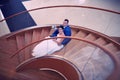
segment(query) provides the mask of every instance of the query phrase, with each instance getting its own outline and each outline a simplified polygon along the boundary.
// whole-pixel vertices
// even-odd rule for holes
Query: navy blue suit
[[[63,33],[64,31],[65,36],[71,36],[71,29],[69,25],[67,26],[63,29]],[[65,45],[72,39],[68,38],[65,38],[62,42],[61,44]],[[52,37],[58,36],[56,35],[59,33],[58,30],[59,29],[55,30],[51,36]]]

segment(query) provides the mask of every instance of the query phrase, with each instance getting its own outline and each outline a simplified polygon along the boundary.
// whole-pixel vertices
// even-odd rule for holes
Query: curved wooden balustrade
[[[27,60],[27,59],[31,58],[30,54],[32,49],[35,45],[32,47],[29,46],[43,40],[48,40],[43,38],[51,34],[52,33],[51,24],[50,26],[42,27],[43,28],[37,27],[38,28],[33,27],[25,29],[15,32],[12,33],[7,35],[0,38],[0,53],[3,58],[0,57],[2,64],[0,62],[1,67],[0,65],[0,73],[5,74],[8,76],[9,75],[15,74],[14,67],[10,68],[10,70],[8,70],[9,66],[11,67],[12,64],[20,64],[18,68],[17,66],[17,70],[23,69],[26,68],[31,68],[27,66],[27,64],[32,65],[30,64],[32,63],[39,62],[40,59],[48,59],[50,58],[46,57],[45,57],[37,59],[32,59],[29,61],[25,63],[23,61]],[[119,58],[120,52],[120,44],[110,38],[110,37],[93,30],[78,26],[72,25],[71,24],[72,32],[72,37],[70,37],[70,38],[83,41],[94,45],[102,49],[103,50],[110,56],[114,63],[114,70],[110,76],[109,76],[107,80],[119,80],[120,70],[120,56]],[[99,8],[87,6],[69,5],[60,5],[56,6],[50,6],[37,8],[26,11],[23,11],[16,14],[14,14],[2,20],[0,20],[0,22],[2,22],[16,16],[24,13],[33,11],[38,10],[44,9],[57,8],[68,7],[68,8],[72,7],[79,8],[83,8],[99,10],[108,12],[116,14],[120,14],[120,12],[118,12],[110,10]],[[61,63],[66,64],[66,66],[71,68],[74,73],[78,75],[75,75],[75,77],[70,76],[71,78],[69,79],[74,80],[77,80],[81,75],[80,76],[77,70],[79,70],[78,69],[70,63],[71,64],[67,64],[70,62],[62,61],[61,60],[62,58],[57,59],[52,57],[50,59],[51,59],[54,61],[61,61]],[[71,41],[70,44],[69,44],[65,46],[70,48],[68,48],[68,54],[73,47],[70,46],[74,46],[71,44],[75,44],[75,42],[73,41]],[[70,78],[68,77],[69,73],[60,72],[68,79]],[[62,53],[63,51],[62,49],[60,52],[54,54]],[[39,65],[40,66],[36,66],[33,68],[38,68],[41,66]],[[10,61],[9,59],[9,57],[13,56],[12,57]],[[59,68],[58,71],[60,70],[61,71],[63,69]],[[6,71],[2,73],[3,69]],[[55,24],[58,26],[59,26],[59,24]],[[53,66],[55,69],[57,68]],[[12,53],[17,52],[14,54]],[[16,53],[20,52],[19,53],[19,54]],[[43,61],[42,64],[44,64]],[[49,65],[48,65],[49,67],[51,66]],[[31,66],[32,68],[34,67],[32,66]],[[12,60],[13,58],[13,61],[11,61]],[[2,61],[3,59],[3,63]],[[22,61],[23,63],[21,63]],[[31,63],[29,63],[30,61]],[[3,54],[4,53],[6,54]]]
[[[67,35],[66,37],[55,37],[55,38],[71,38],[71,39],[79,40],[80,41],[86,42],[96,46],[102,49],[103,50],[111,57],[112,60],[114,61],[115,68],[111,76],[109,77],[108,80],[117,79],[120,71],[120,68],[119,67],[120,67],[119,61],[118,58],[116,57],[116,55],[109,51],[109,50],[105,49],[104,47],[98,44],[95,43],[93,42],[88,40],[82,39],[82,38],[77,38],[77,37],[68,37]],[[54,38],[46,38],[41,40],[36,41],[27,45],[24,47],[15,52],[14,54],[11,56],[11,58],[20,53],[20,52],[26,48],[36,43],[43,41],[43,40],[54,39]],[[22,63],[23,64],[23,63]],[[21,65],[21,64],[20,64]],[[20,67],[21,67],[21,66]]]
[[[17,65],[20,64],[20,62],[22,62],[30,58],[30,56],[28,57],[28,55],[30,55],[31,51],[33,47],[30,47],[30,45],[34,44],[33,45],[38,42],[43,40],[46,40],[50,38],[44,39],[44,37],[45,37],[49,35],[52,33],[53,29],[51,28],[51,26],[46,26],[46,27],[37,27],[35,28],[35,27],[31,27],[31,28],[24,29],[19,31],[21,31],[14,32],[10,34],[2,37],[2,36],[0,40],[2,40],[0,41],[1,43],[0,44],[2,44],[5,41],[5,43],[3,45],[0,46],[0,52],[1,52],[1,50],[3,51],[10,54],[10,55],[9,57],[13,56],[13,55],[16,55],[16,56],[14,56],[13,58],[10,59],[14,59],[15,58],[16,60],[15,61],[19,63]],[[117,53],[119,53],[120,50],[120,44],[111,39],[111,38],[103,34],[93,30],[94,30],[88,29],[87,28],[84,28],[79,26],[73,26],[73,25],[71,25],[71,29],[72,29],[72,37],[69,38],[76,39],[76,40],[81,40],[81,41],[87,42],[91,44],[92,44],[102,49],[102,50],[104,50],[111,58],[113,60],[114,64],[115,67],[114,67],[114,70],[113,73],[108,77],[108,80],[114,80],[115,79],[115,80],[119,80],[118,76],[119,77],[119,74],[120,74],[119,72],[120,72],[120,68],[119,68],[120,66],[119,66],[119,62],[120,60],[118,58],[120,58],[117,56]],[[68,52],[71,50],[72,50],[71,46],[73,46],[73,44],[76,44],[75,42],[73,42],[73,40],[70,41],[70,43],[68,45],[65,46],[70,48],[68,48]],[[14,52],[19,52],[19,54],[17,54],[17,55],[16,54],[13,54]],[[62,53],[63,50],[60,51],[59,53]],[[21,51],[20,53],[19,51]],[[22,59],[21,57],[23,57]],[[23,60],[20,60],[23,59]],[[6,46],[6,45],[8,45]],[[10,47],[10,46],[12,46]],[[2,41],[2,42],[1,41]],[[27,48],[26,47],[27,47]],[[21,50],[22,50],[22,51]],[[10,53],[9,53],[10,52]]]
[[[92,33],[93,35],[96,36],[97,39],[98,39],[102,37],[107,43],[112,43],[120,49],[120,43],[117,42],[108,36],[104,34],[103,34],[94,30],[91,29],[88,29],[89,28],[81,27],[82,26],[70,25],[73,31],[74,31],[72,34],[73,34],[73,37],[75,33],[79,32],[79,31],[83,31],[84,33],[89,34]],[[16,35],[19,35],[19,34],[25,33],[26,31],[37,30],[37,29],[40,29],[41,27],[30,27],[30,28],[23,29],[16,32],[12,32],[12,33],[6,36],[7,39],[9,39],[10,37],[15,37]],[[52,29],[52,25],[56,25],[56,26],[59,26],[60,24],[51,24],[49,26],[46,26],[41,28],[47,29],[48,31],[51,31],[49,35],[51,34],[52,31],[51,29]],[[76,32],[74,33],[74,32]]]
[[[33,58],[31,59],[26,61],[20,65],[15,69],[18,71],[22,71],[30,69],[36,69],[40,70],[38,69],[43,70],[43,69],[46,70],[53,70],[54,72],[54,70],[62,75],[65,79],[66,80],[83,80],[81,75],[79,71],[74,64],[62,58],[57,57],[53,56],[43,56],[45,57]]]
[[[120,14],[120,12],[110,10],[106,9],[99,8],[87,6],[83,6],[75,5],[60,5],[56,6],[51,6],[43,7],[32,9],[25,11],[20,12],[12,15],[4,19],[0,20],[0,22],[4,22],[3,21],[11,18],[24,13],[33,11],[43,9],[55,8],[64,7],[68,7],[69,8],[70,7],[83,8],[93,9],[98,10],[104,11],[117,14]]]

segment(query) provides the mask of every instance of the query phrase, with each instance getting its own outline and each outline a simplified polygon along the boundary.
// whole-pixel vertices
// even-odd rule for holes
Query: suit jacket
[[[69,25],[67,26],[63,29],[65,36],[71,36],[71,29]],[[61,44],[65,45],[72,39],[68,38],[65,38],[62,42]],[[58,36],[56,35],[59,33],[58,30],[59,29],[55,30],[51,36],[52,37]]]

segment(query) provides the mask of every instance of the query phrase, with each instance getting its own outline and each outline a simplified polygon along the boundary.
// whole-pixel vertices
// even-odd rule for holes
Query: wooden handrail
[[[46,9],[53,8],[66,7],[71,7],[84,8],[92,9],[104,11],[113,13],[118,14],[120,14],[120,12],[110,10],[101,8],[94,7],[86,6],[72,5],[60,5],[56,6],[53,6],[41,7],[28,10],[22,11],[18,13],[12,15],[4,19],[0,20],[0,22],[2,22],[11,18],[19,15],[24,13],[33,11],[37,10]]]
[[[11,57],[12,58],[18,54],[20,53],[18,52],[20,52],[26,48],[34,44],[45,40],[59,38],[69,38],[82,41],[89,43],[98,47],[102,49],[106,52],[111,53],[111,52],[105,49],[100,45],[88,40],[81,38],[70,36],[71,37],[67,36],[66,36],[64,37],[56,37],[44,38],[37,41],[31,43],[16,51]]]
[[[105,54],[108,54],[111,58],[113,60],[114,64],[115,65],[114,70],[110,77],[109,76],[107,80],[117,80],[119,75],[120,70],[119,66],[120,68],[120,65],[118,57],[117,58],[116,54],[113,53],[106,49],[102,46],[91,41],[80,38],[69,36],[71,37],[68,36],[64,36],[66,37],[61,37],[47,38],[39,40],[27,45],[24,47],[15,52],[11,57],[11,58],[18,54],[19,52],[32,45],[33,44],[38,43],[36,42],[41,42],[41,41],[50,39],[59,38],[69,38],[73,39],[78,40],[89,43],[96,46],[100,48],[104,51],[107,53]]]
[[[98,35],[98,36],[106,39],[110,41],[115,44],[120,48],[119,45],[120,47],[120,43],[117,42],[108,36],[106,35],[91,29],[86,28],[81,26],[71,25],[70,24],[71,28],[76,29],[84,30],[85,31]],[[46,28],[47,27],[48,28],[52,26],[53,25],[59,26],[61,24],[49,24],[48,26],[42,27],[31,27],[19,30],[20,31],[13,32],[5,37],[6,38],[8,38],[17,34],[20,33],[30,30],[42,28]]]
[[[96,36],[104,38],[105,40],[109,40],[111,42],[115,44],[119,47],[120,45],[120,43],[117,42],[108,36],[99,32],[98,32],[94,30],[83,27],[74,25],[70,25],[72,29],[77,29],[86,31],[86,32],[95,34]],[[48,26],[42,27],[33,27],[27,28],[14,32],[13,32],[9,35],[5,36],[5,38],[9,38],[16,35],[16,34],[23,33],[26,31],[37,29],[42,28],[51,28],[52,25],[54,25],[59,26],[60,24],[49,24]]]
[[[51,28],[53,26],[49,25],[47,26],[43,27],[45,26],[41,27],[36,26],[38,27],[30,27],[23,29],[13,32],[11,32],[8,36],[7,34],[5,38],[8,38],[20,33],[27,31],[28,31],[41,28]]]
[[[36,58],[32,58],[26,61],[21,63],[21,64],[16,67],[16,71],[21,71],[29,69],[40,69],[40,70],[44,69],[48,70],[46,69],[50,70],[54,71],[54,70],[58,73],[59,73],[63,76],[65,80],[83,80],[83,76],[79,69],[78,69],[76,65],[75,65],[71,62],[63,58],[55,56],[44,56],[42,57]],[[61,68],[64,66],[66,68]]]
[[[72,26],[76,26],[73,28],[76,28],[82,30],[87,31],[94,34],[98,36],[106,39],[112,42],[117,45],[120,46],[120,43],[117,42],[110,37],[104,34],[94,30],[86,28],[86,27],[77,26],[73,25],[69,25]],[[120,48],[120,47],[119,47],[119,48]]]

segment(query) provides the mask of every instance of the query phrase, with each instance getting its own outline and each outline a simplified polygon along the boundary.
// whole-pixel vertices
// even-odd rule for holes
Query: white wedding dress
[[[54,53],[54,52],[59,50],[63,48],[64,46],[63,45],[59,45],[51,39],[47,39],[49,40],[45,40],[36,45],[33,50],[32,56],[36,57],[40,57],[45,55]],[[61,39],[62,38],[58,38],[57,41],[60,41]],[[57,37],[60,37],[60,35],[57,35]],[[47,37],[46,36],[46,38],[47,38]]]

